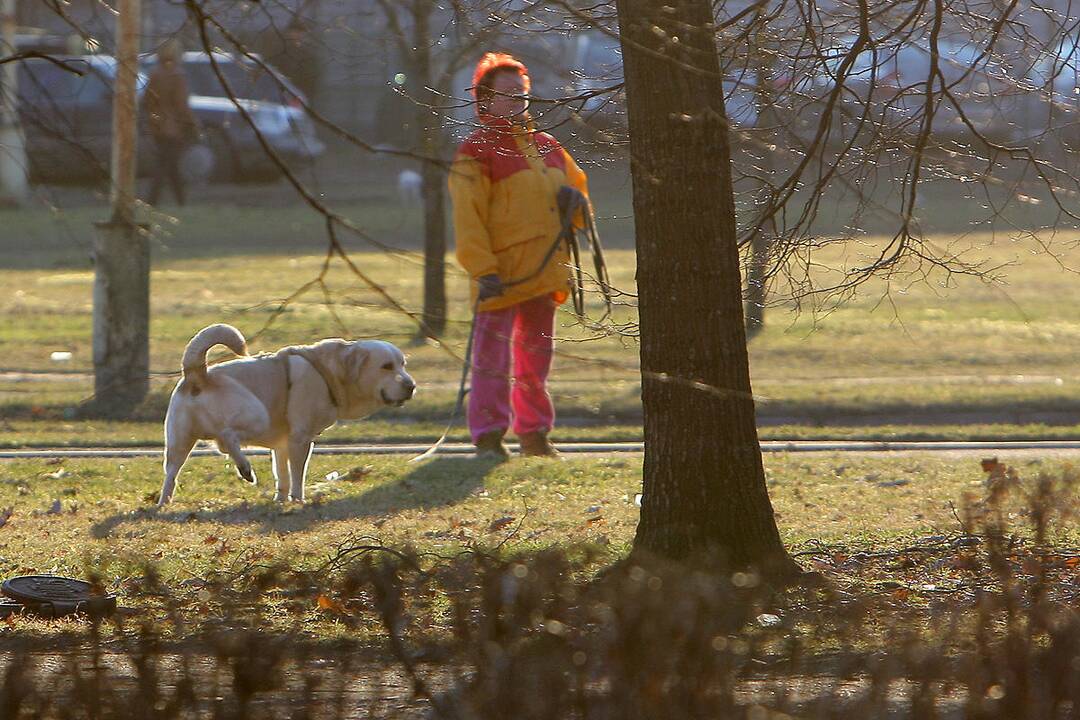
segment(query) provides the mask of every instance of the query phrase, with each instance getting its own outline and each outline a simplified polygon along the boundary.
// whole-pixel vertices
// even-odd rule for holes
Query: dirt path
[[[764,453],[800,453],[817,452],[863,454],[925,454],[978,457],[1000,454],[1012,457],[1060,457],[1080,455],[1080,441],[998,441],[883,442],[873,441],[762,441],[761,446]],[[0,450],[0,459],[108,458],[159,457],[163,453],[161,447],[112,448],[106,447],[62,447],[25,450]],[[416,456],[429,448],[428,444],[337,445],[323,443],[315,447],[315,454],[338,455],[383,455]],[[645,448],[643,442],[599,442],[557,443],[558,449],[564,454],[596,457],[612,454],[641,454]],[[473,454],[473,445],[461,443],[447,443],[440,448],[439,455],[467,458]],[[199,447],[191,454],[195,456],[218,455],[217,451],[208,447]],[[262,448],[252,448],[245,451],[251,455],[266,455],[270,452]]]

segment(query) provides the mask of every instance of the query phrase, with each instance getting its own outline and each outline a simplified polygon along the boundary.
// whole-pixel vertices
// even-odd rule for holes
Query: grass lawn
[[[572,457],[564,462],[520,458],[503,465],[446,457],[415,466],[388,456],[314,456],[305,506],[274,504],[268,459],[257,457],[258,487],[238,481],[224,458],[193,458],[186,466],[174,504],[160,513],[152,510],[162,477],[158,460],[0,460],[0,574],[95,572],[135,613],[168,633],[180,628],[166,620],[160,597],[139,592],[152,566],[192,629],[280,631],[321,641],[354,640],[385,650],[372,597],[358,593],[349,610],[317,589],[349,584],[330,559],[347,547],[414,548],[428,568],[452,574],[460,557],[533,555],[552,548],[569,553],[575,581],[617,564],[630,549],[639,515],[640,457]],[[320,272],[320,224],[295,207],[238,204],[184,209],[177,224],[155,217],[151,362],[154,391],[137,419],[126,422],[75,419],[74,407],[91,393],[90,270],[85,261],[86,227],[99,211],[91,206],[47,217],[38,210],[9,216],[0,247],[10,259],[0,279],[0,447],[160,443],[160,420],[183,346],[194,331],[211,322],[230,321],[247,335],[255,352],[332,335],[379,336],[405,345],[422,392],[410,406],[332,429],[323,441],[418,441],[437,437],[454,396],[467,325],[464,277],[450,269],[451,323],[442,346],[411,343],[416,326],[384,305],[379,294],[335,264],[325,278],[330,306],[317,288],[294,300],[278,315],[275,305]],[[842,306],[800,312],[784,301],[770,309],[767,328],[750,344],[752,370],[763,439],[1080,438],[1080,375],[1072,366],[1080,346],[1073,237],[1058,236],[1053,257],[1030,240],[948,235],[937,240],[1002,269],[1003,284],[933,275],[924,283],[872,280]],[[781,601],[785,638],[803,639],[813,652],[806,670],[824,683],[863,671],[816,664],[842,648],[824,626],[852,627],[856,651],[894,647],[893,633],[933,628],[942,597],[955,597],[959,613],[994,581],[965,566],[968,545],[954,545],[966,497],[983,497],[985,479],[976,456],[777,454],[764,456],[769,491],[783,540],[804,566],[823,571],[837,591],[825,602],[798,594]],[[638,350],[635,341],[575,326],[563,315],[553,391],[562,419],[558,440],[640,437]],[[367,253],[355,237],[347,242],[362,270],[412,310],[419,305],[421,272],[416,256]],[[1023,481],[1006,499],[1005,516],[1023,541],[1029,516],[1025,501],[1040,473],[1068,474],[1064,457],[1014,457]],[[387,213],[385,187],[380,200],[345,203],[376,237],[406,237],[418,228],[415,217]],[[418,627],[440,642],[450,637],[450,597],[426,591],[408,605]],[[86,623],[17,620],[0,627],[6,639],[85,640]],[[859,264],[881,248],[881,240],[871,239],[820,254],[817,273]],[[1076,524],[1064,523],[1048,538],[1075,583]],[[728,647],[745,662],[767,662],[741,648],[757,631],[754,621],[743,636],[702,635],[713,651]],[[633,290],[633,251],[617,248],[608,253],[616,285]],[[260,584],[260,573],[279,564],[299,573],[306,590]],[[210,589],[250,600],[250,616],[229,616]],[[72,352],[68,363],[50,360],[53,351]],[[620,308],[617,321],[633,321],[633,310]]]
[[[151,355],[153,393],[139,417],[146,424],[72,423],[73,409],[92,394],[91,311],[93,222],[103,218],[103,201],[87,191],[38,187],[39,205],[20,211],[0,211],[0,250],[6,259],[0,285],[0,445],[141,444],[158,441],[160,421],[184,343],[203,325],[224,320],[239,326],[257,352],[328,336],[380,337],[405,345],[422,391],[408,407],[331,431],[327,438],[353,441],[416,440],[438,436],[452,405],[468,328],[467,285],[452,260],[448,270],[451,322],[442,347],[413,344],[416,323],[387,307],[380,294],[337,263],[325,276],[326,293],[314,286],[278,314],[279,305],[320,272],[326,240],[321,220],[283,184],[271,186],[212,186],[194,189],[194,205],[143,216],[151,228],[153,253]],[[1080,355],[1080,326],[1073,313],[1080,291],[1073,268],[1080,264],[1079,234],[1045,233],[1039,241],[1010,232],[964,231],[981,211],[954,182],[927,191],[923,211],[933,246],[989,270],[998,283],[901,267],[891,278],[871,280],[837,307],[785,301],[783,283],[776,285],[765,329],[749,345],[761,436],[768,438],[856,437],[868,439],[1080,437],[1080,377],[1073,360]],[[597,333],[561,314],[553,386],[563,440],[640,437],[638,348],[634,339]],[[362,227],[369,237],[405,249],[394,257],[373,251],[365,239],[345,233],[342,239],[365,274],[413,312],[420,308],[419,212],[399,205],[392,181],[398,162],[378,157],[352,166],[344,153],[330,174],[309,177],[323,200]],[[615,286],[634,291],[633,224],[626,167],[616,163],[588,164]],[[818,282],[837,278],[839,269],[865,265],[884,245],[878,236],[815,252],[810,274]],[[1007,217],[1017,228],[1049,225],[1045,203]],[[635,320],[632,307],[616,312],[617,323]],[[50,360],[53,351],[72,352],[69,363]],[[830,211],[839,219],[847,212],[842,202]]]
[[[632,541],[639,511],[634,498],[641,488],[640,457],[573,458],[564,462],[521,458],[499,466],[463,458],[440,459],[417,465],[386,457],[314,456],[310,467],[307,505],[274,504],[268,460],[255,459],[261,483],[253,488],[236,478],[223,458],[192,458],[185,468],[174,504],[159,513],[151,510],[162,478],[157,460],[0,461],[0,507],[11,514],[0,529],[0,577],[26,573],[82,573],[96,568],[118,589],[150,561],[170,587],[247,563],[283,563],[295,569],[315,570],[350,537],[393,547],[411,546],[446,558],[473,547],[512,554],[555,547],[596,547],[602,565],[624,556]],[[982,494],[983,476],[976,457],[944,458],[915,454],[888,456],[767,454],[767,483],[785,544],[794,552],[826,546],[847,551],[900,548],[920,537],[956,533],[961,529],[954,513],[965,493]],[[1022,458],[1016,464],[1024,477],[1061,470],[1059,460]],[[1074,544],[1080,536],[1074,526],[1057,540]],[[345,479],[329,479],[335,471]]]
[[[1075,437],[1080,410],[1080,378],[1073,361],[1080,353],[1080,326],[1070,309],[1080,300],[1080,286],[1070,269],[1080,257],[1069,237],[1057,237],[1055,255],[1038,252],[1034,241],[1005,241],[988,237],[950,240],[971,244],[970,255],[1001,269],[1002,282],[990,285],[971,278],[936,278],[900,288],[895,281],[871,281],[851,300],[827,313],[799,313],[784,305],[769,309],[767,329],[751,342],[751,363],[759,417],[765,437],[827,437],[836,432],[871,439],[894,437],[1036,437]],[[154,391],[140,417],[151,424],[116,437],[54,424],[91,393],[91,269],[4,269],[0,278],[0,414],[7,422],[4,445],[83,442],[140,444],[154,440],[182,348],[196,329],[218,320],[234,323],[249,337],[254,353],[326,336],[381,337],[405,345],[422,392],[407,408],[334,431],[333,438],[355,440],[432,437],[452,406],[468,326],[465,279],[452,263],[448,275],[452,316],[443,347],[413,344],[416,324],[383,304],[379,295],[337,264],[324,276],[332,305],[317,287],[290,302],[279,315],[278,304],[319,273],[322,257],[311,253],[321,241],[314,240],[294,253],[240,253],[209,259],[196,247],[187,258],[161,254],[155,261],[152,279],[151,365]],[[597,335],[562,314],[552,390],[561,416],[567,420],[563,438],[635,437],[640,423],[638,349],[633,339]],[[421,271],[415,255],[354,254],[362,271],[414,310],[421,294]],[[881,245],[868,240],[822,258],[834,267],[861,263]],[[616,286],[633,289],[633,252],[615,249],[608,254]],[[51,361],[52,351],[72,352],[70,362]],[[632,308],[620,308],[617,320],[633,320]],[[5,251],[17,255],[17,244],[7,240]]]

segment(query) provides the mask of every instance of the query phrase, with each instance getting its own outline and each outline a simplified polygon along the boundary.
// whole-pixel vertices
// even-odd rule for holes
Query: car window
[[[18,93],[22,104],[33,107],[45,108],[51,106],[89,106],[103,102],[108,98],[111,79],[102,68],[82,60],[64,60],[66,67],[44,60],[20,63],[18,78]],[[72,71],[77,69],[82,75]]]
[[[185,62],[183,68],[187,78],[190,93],[196,95],[224,97],[229,97],[210,62]],[[225,61],[217,63],[217,67],[235,97],[250,98],[250,81],[244,70],[234,62]]]

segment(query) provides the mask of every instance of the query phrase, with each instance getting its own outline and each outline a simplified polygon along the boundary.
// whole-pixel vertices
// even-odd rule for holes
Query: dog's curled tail
[[[240,331],[228,324],[215,324],[202,329],[189,341],[182,358],[182,370],[185,381],[193,382],[197,386],[204,384],[207,379],[207,372],[206,355],[210,348],[219,344],[224,345],[238,355],[247,355],[246,341]]]

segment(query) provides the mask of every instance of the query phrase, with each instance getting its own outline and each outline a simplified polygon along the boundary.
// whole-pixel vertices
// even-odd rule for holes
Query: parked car
[[[184,52],[181,64],[188,80],[190,96],[189,104],[199,122],[206,141],[214,153],[214,178],[219,180],[272,179],[280,176],[280,170],[261,146],[259,134],[290,167],[311,163],[325,151],[325,145],[316,135],[314,125],[304,108],[305,97],[289,80],[269,66],[247,58],[226,53],[214,53],[213,58],[206,52]],[[156,65],[156,56],[148,55],[141,58],[141,68],[148,77]],[[239,108],[247,111],[253,123],[246,122]],[[222,77],[228,85],[228,92],[222,82]]]
[[[1054,46],[1034,56],[1028,76],[1039,102],[1031,107],[1026,120],[1034,136],[1050,135],[1063,142],[1069,150],[1080,147],[1080,37],[1074,34],[1062,36]]]
[[[116,74],[116,60],[110,56],[89,55],[85,56],[56,56],[57,64],[41,57],[19,62],[17,77],[19,117],[24,132],[30,177],[35,181],[81,181],[100,182],[108,179],[112,133],[112,91]],[[141,93],[146,77],[140,74],[136,90]]]
[[[116,75],[116,59],[106,55],[54,56],[61,64],[39,57],[18,63],[19,118],[24,129],[31,180],[42,182],[102,182],[109,178],[112,131],[113,87]],[[251,86],[239,85],[237,104],[225,97],[192,93],[189,102],[214,156],[212,178],[219,180],[271,179],[280,176],[280,169],[269,159],[251,126],[242,117],[238,105],[244,108],[268,145],[291,167],[309,162],[323,153],[325,145],[315,136],[312,124],[302,109],[269,99],[265,86],[256,83]],[[139,162],[140,174],[146,174],[154,161],[145,125],[141,123]],[[200,92],[214,91],[200,82],[206,75],[194,72],[193,86]],[[140,98],[148,78],[147,72],[139,72],[136,88]],[[255,94],[257,99],[241,98],[241,94]],[[230,61],[222,61],[221,67],[230,67]]]
[[[71,48],[87,43],[80,36],[67,36],[51,33],[41,28],[23,27],[17,27],[14,44],[16,49],[21,52],[34,52],[54,54],[70,54],[75,51]]]
[[[938,67],[942,76],[933,80],[934,91],[940,94],[942,78],[956,102],[940,97],[936,103],[931,129],[934,139],[968,141],[973,137],[964,118],[980,133],[994,141],[1009,142],[1023,138],[1028,133],[1024,120],[1029,94],[994,55],[984,55],[982,46],[944,36],[938,42]],[[857,55],[846,79],[840,111],[842,123],[852,124],[869,107],[869,119],[897,132],[908,134],[918,132],[925,109],[926,88],[931,66],[930,46],[926,40],[915,39],[876,46],[876,50],[866,49]],[[846,38],[828,51],[819,83],[830,88],[835,86],[836,74],[854,42],[854,38]]]

